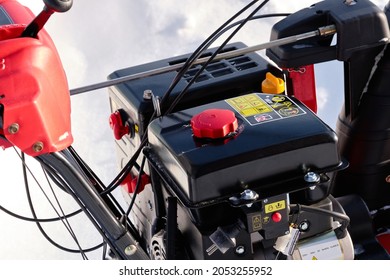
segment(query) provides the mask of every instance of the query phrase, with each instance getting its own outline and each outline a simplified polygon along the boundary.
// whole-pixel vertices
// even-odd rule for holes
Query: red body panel
[[[30,38],[18,38],[26,25],[34,18],[32,13],[17,2],[12,0],[0,0],[0,4],[15,24],[1,26],[0,31],[0,104],[4,106],[3,121],[4,136],[13,144],[29,155],[35,156],[44,153],[59,151],[69,146],[73,140],[70,127],[70,96],[66,76],[57,52],[49,36],[44,30],[40,31],[38,39]],[[11,133],[9,127],[16,123],[19,129]]]
[[[290,85],[289,90],[289,94],[293,95],[311,109],[315,113],[317,113],[317,109],[316,90],[315,84],[314,65],[306,65],[308,66],[303,66],[298,69],[287,69],[288,73],[288,85]]]

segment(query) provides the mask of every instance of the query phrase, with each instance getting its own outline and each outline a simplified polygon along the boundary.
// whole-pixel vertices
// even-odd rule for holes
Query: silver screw
[[[385,179],[386,183],[390,183],[390,175],[388,175]]]
[[[145,91],[144,89],[143,95],[143,99],[148,100],[150,100],[151,99],[153,94],[152,90],[148,89],[146,89]]]
[[[305,221],[302,221],[299,225],[299,229],[302,231],[306,231],[308,230],[310,226],[309,222]]]
[[[249,200],[253,200],[257,199],[259,195],[254,191],[249,189],[246,189],[242,194],[242,199]]]
[[[125,254],[129,256],[130,256],[136,253],[137,249],[138,248],[134,245],[130,245],[126,247],[125,250]]]
[[[235,252],[237,253],[235,254],[241,255],[245,253],[245,251],[246,251],[244,246],[240,245],[241,246],[237,246]]]
[[[309,173],[305,174],[304,179],[306,182],[311,183],[316,183],[320,182],[320,175],[314,172],[307,172]]]
[[[18,123],[15,123],[11,124],[8,128],[8,132],[11,134],[15,134],[19,131],[19,127],[20,128]]]
[[[39,142],[34,143],[33,147],[32,147],[34,152],[40,152],[42,151],[44,146],[43,143],[38,141]]]

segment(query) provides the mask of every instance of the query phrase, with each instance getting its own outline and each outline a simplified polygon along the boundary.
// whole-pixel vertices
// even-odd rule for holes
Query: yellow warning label
[[[286,204],[285,200],[282,200],[280,201],[268,204],[265,205],[265,213],[269,213],[278,211],[282,210],[286,208]]]
[[[261,216],[259,215],[257,215],[252,217],[252,224],[253,230],[257,231],[261,229],[262,227],[262,223]]]
[[[234,98],[227,100],[226,101],[243,116],[246,117],[258,114],[266,113],[274,111],[256,94],[250,94],[243,96]]]
[[[319,260],[314,256],[313,255],[312,260]]]

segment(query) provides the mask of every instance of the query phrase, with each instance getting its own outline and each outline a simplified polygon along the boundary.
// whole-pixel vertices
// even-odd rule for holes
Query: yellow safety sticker
[[[261,229],[262,229],[262,220],[260,215],[256,215],[252,217],[252,224],[253,230],[257,231]]]
[[[226,100],[227,102],[243,116],[245,117],[266,113],[274,111],[273,110],[269,105],[256,94],[249,94],[247,95],[233,98]]]
[[[280,201],[268,204],[265,205],[265,213],[270,213],[282,210],[286,208],[286,204],[285,200],[282,200]]]

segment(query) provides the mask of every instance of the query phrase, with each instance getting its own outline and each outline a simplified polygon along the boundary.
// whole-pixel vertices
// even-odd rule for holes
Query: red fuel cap
[[[237,118],[235,116],[234,112],[224,109],[208,109],[194,116],[191,120],[191,126],[195,137],[202,138],[210,138],[214,139],[226,137],[229,133],[233,133],[237,130],[238,126]]]

